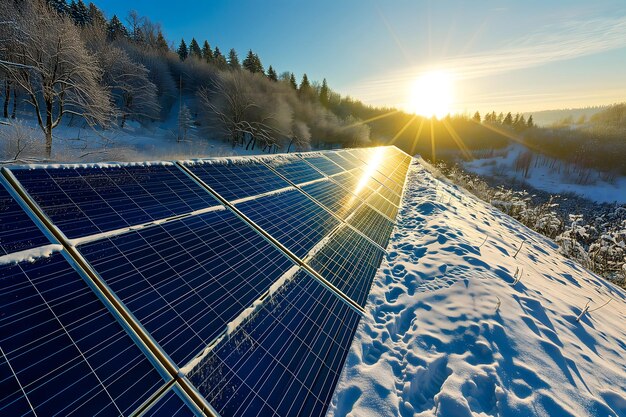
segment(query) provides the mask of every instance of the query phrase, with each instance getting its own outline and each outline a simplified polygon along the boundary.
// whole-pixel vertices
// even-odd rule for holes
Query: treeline
[[[53,131],[64,119],[76,117],[90,124],[107,128],[115,124],[122,126],[131,119],[142,123],[176,116],[183,132],[192,126],[207,137],[228,139],[234,146],[261,147],[268,151],[308,148],[312,144],[318,147],[333,146],[360,146],[369,143],[370,129],[350,115],[339,116],[329,108],[332,103],[340,106],[343,99],[330,90],[325,80],[321,83],[311,82],[305,73],[298,84],[294,73],[284,72],[279,75],[271,65],[265,70],[258,55],[250,51],[241,63],[234,48],[224,55],[217,46],[213,48],[205,40],[201,47],[194,38],[187,44],[183,39],[175,51],[162,33],[160,26],[134,12],[129,13],[125,24],[115,15],[108,20],[99,8],[92,3],[86,5],[81,0],[68,3],[64,0],[8,0],[0,10],[0,76],[3,80],[4,116],[14,115],[16,103],[24,101],[30,106],[45,137],[47,156],[51,155]]]
[[[493,125],[497,125],[510,128],[516,131],[523,131],[529,128],[535,127],[532,114],[528,116],[528,121],[523,114],[516,113],[514,117],[510,111],[505,115],[501,111],[497,116],[495,110],[490,113],[487,113],[482,120],[483,123],[488,123]],[[480,124],[481,121],[481,117],[479,112],[477,110],[472,119]]]

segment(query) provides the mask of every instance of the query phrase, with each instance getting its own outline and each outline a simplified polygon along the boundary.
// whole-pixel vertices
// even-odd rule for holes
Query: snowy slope
[[[359,327],[329,411],[329,416],[432,416],[498,415],[503,416],[626,416],[626,293],[558,254],[555,244],[457,188],[438,180],[423,166],[416,161],[410,170],[401,213],[384,262],[375,280],[364,317]],[[577,322],[577,318],[589,300],[589,311]],[[613,301],[596,311],[591,311],[609,300]],[[515,258],[521,241],[526,240]]]

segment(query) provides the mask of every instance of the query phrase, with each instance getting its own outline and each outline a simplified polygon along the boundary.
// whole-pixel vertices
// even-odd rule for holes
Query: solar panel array
[[[256,157],[130,164],[3,167],[0,188],[0,415],[142,415],[146,416],[231,415],[321,416],[326,411],[393,228],[411,158],[394,147],[384,147]]]

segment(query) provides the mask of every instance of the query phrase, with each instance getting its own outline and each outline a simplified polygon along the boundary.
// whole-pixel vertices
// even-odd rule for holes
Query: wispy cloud
[[[402,97],[406,94],[406,87],[421,73],[436,69],[445,70],[452,74],[456,80],[470,80],[509,72],[521,69],[540,66],[552,62],[561,61],[626,47],[626,16],[609,18],[598,18],[581,21],[572,21],[562,24],[545,27],[541,30],[510,41],[515,46],[495,49],[489,51],[452,57],[423,65],[389,73],[384,77],[366,80],[353,86],[350,90],[352,94],[368,102],[393,103],[401,104]]]

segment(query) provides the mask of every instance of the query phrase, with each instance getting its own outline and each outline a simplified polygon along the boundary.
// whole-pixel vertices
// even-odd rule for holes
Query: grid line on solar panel
[[[30,249],[51,243],[30,217],[26,213],[5,187],[3,180],[0,186],[0,256],[19,251]]]
[[[396,218],[398,207],[394,205],[378,193],[372,193],[366,201],[369,206],[373,208],[386,217],[390,220]]]
[[[155,417],[159,416],[176,417],[190,417],[196,415],[185,401],[181,397],[181,392],[173,387],[169,389],[159,398],[156,401],[150,408],[140,415],[143,417]]]
[[[302,190],[344,220],[360,203],[360,200],[354,195],[347,190],[331,180],[327,180],[303,186]]]
[[[187,213],[217,205],[216,200],[174,165],[161,165],[120,165],[87,168],[77,167],[18,169],[11,171],[23,187],[51,220],[71,239],[104,232]]]
[[[365,164],[362,163],[360,164],[346,159],[341,156],[339,152],[325,152],[323,155],[330,160],[341,167],[345,170],[350,170],[361,167]]]
[[[288,187],[288,183],[278,176],[269,168],[262,163],[254,160],[237,162],[201,161],[183,162],[184,166],[217,193],[227,200],[231,201],[264,193]]]
[[[221,210],[179,220],[79,246],[80,252],[178,366],[183,366],[213,340],[227,325],[234,318],[262,294],[287,270],[294,264],[253,229],[228,210]]]
[[[276,171],[283,176],[288,180],[295,184],[300,184],[324,178],[325,176],[309,164],[299,158],[295,157],[296,159],[291,158],[287,160],[276,158],[273,160],[267,159],[263,162]]]
[[[383,248],[386,248],[389,238],[394,226],[389,220],[366,205],[362,205],[350,219],[349,224],[371,239]]]
[[[341,173],[345,171],[342,167],[336,164],[331,160],[320,155],[311,155],[303,154],[299,155],[302,159],[318,170],[326,176],[330,176]]]
[[[262,305],[260,310],[228,339],[224,340],[190,375],[190,379],[222,416],[240,415],[245,416],[269,415],[288,416],[312,416],[323,415],[329,403],[359,320],[359,315],[319,283],[301,272],[268,301]]]
[[[78,274],[65,260],[61,253],[57,252],[46,258],[41,258],[34,262],[0,265],[1,281],[0,302],[3,307],[3,315],[0,319],[0,340],[5,360],[15,372],[12,376],[19,382],[38,415],[69,414],[130,414],[165,383],[162,376]],[[3,392],[0,401],[0,414],[15,415],[12,407],[21,405],[12,400],[15,392]],[[0,379],[4,382],[7,378],[4,366]]]
[[[272,236],[298,257],[302,258],[325,236],[341,222],[336,219],[329,213],[300,191],[294,190],[249,201],[235,205],[240,211],[256,224]]]
[[[384,255],[377,247],[354,230],[348,227],[343,227],[306,263],[355,302],[362,307],[365,305],[373,279]]]

